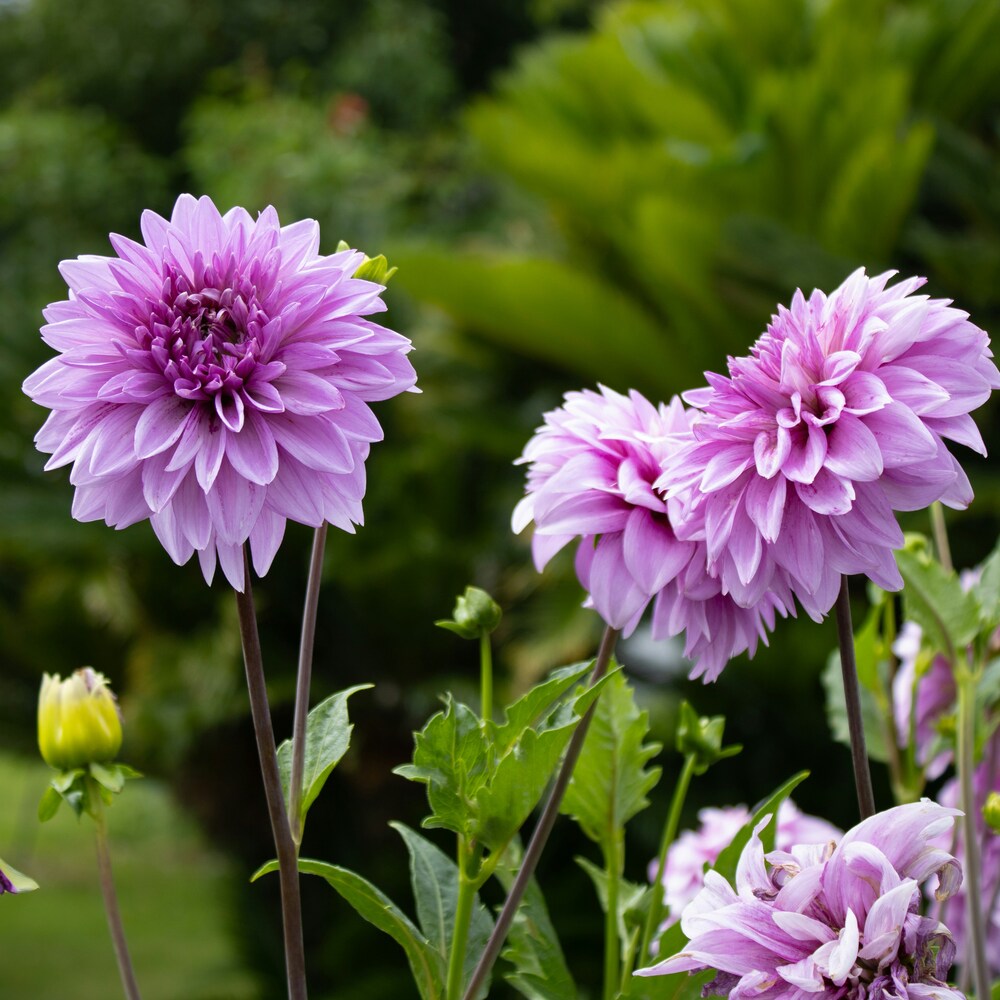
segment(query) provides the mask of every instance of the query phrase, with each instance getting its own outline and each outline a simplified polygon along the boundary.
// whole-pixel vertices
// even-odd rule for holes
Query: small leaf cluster
[[[559,669],[508,708],[503,723],[480,719],[471,709],[447,696],[444,710],[434,715],[416,736],[413,763],[396,768],[396,774],[426,784],[431,813],[422,823],[426,828],[445,828],[496,851],[502,851],[538,802],[578,722],[600,691],[603,681],[572,697],[565,697],[591,668],[585,663]]]
[[[126,780],[142,777],[141,773],[122,763],[90,763],[87,767],[58,772],[53,778],[43,794],[38,807],[38,817],[41,822],[46,822],[55,816],[64,801],[78,818],[85,813],[97,820],[103,806],[111,805],[115,796],[123,790]]]

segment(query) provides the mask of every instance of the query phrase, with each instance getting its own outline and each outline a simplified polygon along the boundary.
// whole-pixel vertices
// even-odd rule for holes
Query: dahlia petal
[[[786,480],[782,475],[769,481],[765,478],[753,478],[747,487],[746,500],[747,513],[765,541],[772,542],[776,540],[781,528],[785,504]]]
[[[196,550],[203,576],[207,584],[211,585],[213,580],[217,562],[217,551],[214,543],[203,549]],[[242,593],[243,591],[242,580],[241,585],[237,590]]]
[[[184,565],[195,551],[180,529],[171,507],[168,506],[150,516],[150,523],[158,539],[176,565]]]
[[[136,458],[147,459],[164,451],[179,440],[192,411],[192,403],[174,396],[164,396],[155,400],[144,408],[135,426],[135,437],[134,446]]]
[[[278,445],[307,467],[323,472],[338,473],[350,472],[354,465],[354,457],[348,442],[335,420],[327,419],[322,414],[306,419],[288,413],[269,417],[268,424]]]
[[[213,536],[213,527],[204,492],[200,489],[195,476],[190,474],[185,476],[172,499],[170,505],[177,528],[192,547],[196,550],[201,550],[208,546]]]
[[[642,508],[636,508],[628,515],[623,534],[623,555],[625,564],[634,580],[650,597],[659,591],[678,574],[692,557],[695,547],[692,543],[677,541],[668,525],[659,522]]]
[[[279,457],[271,422],[251,411],[247,411],[242,429],[239,433],[227,435],[225,454],[235,471],[251,482],[264,486],[271,482],[277,473],[279,465]]]
[[[971,416],[967,413],[945,418],[929,417],[924,418],[925,425],[932,433],[970,448],[985,457],[987,453],[980,431]]]
[[[317,528],[325,520],[334,521],[324,513],[323,487],[315,473],[291,459],[280,463],[278,474],[267,488],[268,507],[275,513],[288,519]]]
[[[844,409],[858,416],[868,415],[876,412],[892,402],[892,398],[882,380],[872,373],[860,370],[855,372],[839,386],[845,397]]]
[[[827,450],[823,465],[832,473],[846,479],[857,481],[873,481],[883,473],[883,462],[878,440],[861,418],[845,413],[827,431]]]
[[[214,488],[206,493],[206,503],[220,544],[240,546],[245,542],[263,507],[265,496],[265,488],[243,479],[228,461],[223,461]]]
[[[920,419],[907,407],[900,403],[891,402],[877,412],[870,413],[865,420],[865,424],[877,440],[882,456],[884,466],[888,469],[934,459],[937,454],[937,444],[933,436]]]
[[[165,457],[160,454],[144,460],[141,469],[143,496],[152,512],[159,514],[168,506],[187,473],[187,469],[172,470],[168,469]]]
[[[808,592],[813,592],[819,587],[823,574],[823,549],[821,537],[813,512],[796,499],[786,505],[783,530],[773,549],[775,560],[787,569],[801,586]]]
[[[244,592],[246,580],[246,570],[242,545],[224,543],[219,540],[216,545],[220,568],[233,589],[240,593]]]
[[[212,489],[221,468],[226,449],[227,431],[215,421],[203,416],[195,429],[199,437],[199,448],[195,456],[194,467],[199,484],[206,494]],[[169,468],[175,466],[176,462],[171,462]]]
[[[945,358],[936,353],[927,355],[908,354],[900,360],[909,368],[923,375],[946,393],[948,399],[936,403],[932,411],[934,416],[947,417],[966,413],[981,406],[989,397],[991,390],[990,381],[977,371],[975,367]]]
[[[214,409],[220,420],[227,429],[235,434],[240,433],[243,427],[245,418],[245,406],[241,395],[237,393],[220,392],[214,396]]]
[[[734,446],[723,449],[715,454],[706,465],[701,482],[701,490],[707,493],[714,492],[731,484],[749,467],[751,460],[744,447]]]
[[[811,424],[800,425],[798,434],[793,438],[790,452],[782,467],[782,471],[786,478],[799,483],[811,484],[822,467],[827,453],[827,439],[825,429]]]
[[[326,380],[309,372],[300,372],[286,371],[274,384],[279,393],[286,409],[296,414],[309,415],[342,409],[345,405],[342,391]]]
[[[851,509],[855,494],[854,489],[850,482],[825,469],[820,469],[812,483],[795,483],[797,496],[814,512],[823,515],[842,515]]]
[[[623,555],[621,534],[616,533],[599,538],[590,567],[590,593],[595,608],[605,622],[613,628],[624,630],[634,616],[642,611],[651,597],[636,584],[626,567]]]
[[[250,535],[250,543],[254,570],[260,578],[268,572],[283,538],[286,524],[286,519],[277,515],[265,506],[256,521]]]
[[[89,458],[89,471],[93,476],[101,477],[119,474],[128,470],[134,462],[135,456],[133,444],[139,408],[134,406],[120,406],[106,416],[92,432],[93,440]]]
[[[757,472],[765,479],[770,479],[774,477],[788,458],[791,448],[791,438],[787,429],[783,427],[777,427],[771,432],[761,432],[754,440],[754,455]]]

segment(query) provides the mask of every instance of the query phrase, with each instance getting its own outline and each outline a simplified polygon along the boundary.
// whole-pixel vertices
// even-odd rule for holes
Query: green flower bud
[[[994,791],[990,793],[982,809],[984,819],[988,826],[996,833],[1000,834],[1000,793]]]
[[[725,723],[724,716],[700,717],[687,701],[681,703],[676,739],[677,750],[685,756],[693,755],[695,759],[694,774],[703,774],[712,764],[738,753],[742,750],[742,745],[722,746]]]
[[[488,593],[479,588],[468,586],[463,594],[457,598],[452,620],[441,620],[434,623],[440,627],[445,628],[464,638],[475,639],[493,632],[500,623],[502,612],[499,606]]]
[[[113,761],[122,745],[122,727],[118,705],[105,677],[87,666],[63,681],[59,675],[44,675],[40,691],[38,713],[38,739],[42,758],[52,767],[65,772],[91,764]]]

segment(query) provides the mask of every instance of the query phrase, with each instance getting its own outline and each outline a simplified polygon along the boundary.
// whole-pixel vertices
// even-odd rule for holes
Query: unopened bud
[[[38,705],[38,739],[42,758],[52,767],[66,772],[89,764],[112,762],[120,750],[122,739],[121,718],[115,697],[103,675],[88,667],[77,671],[64,681],[57,675],[43,677]]]
[[[996,833],[1000,834],[1000,793],[995,792],[991,792],[987,798],[982,810],[984,819],[987,825]]]
[[[434,623],[440,627],[445,628],[467,639],[475,639],[493,632],[500,623],[502,612],[499,606],[488,593],[478,587],[468,586],[463,594],[457,598],[452,620],[441,620]]]

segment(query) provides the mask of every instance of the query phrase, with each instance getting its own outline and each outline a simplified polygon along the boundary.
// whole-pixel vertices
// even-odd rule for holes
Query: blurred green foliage
[[[330,783],[335,807],[316,801],[306,841],[402,898],[406,877],[388,818],[415,822],[421,805],[389,772],[409,756],[413,737],[446,686],[468,691],[476,669],[434,625],[469,581],[491,589],[508,613],[497,635],[499,678],[514,687],[549,667],[591,656],[597,632],[564,559],[539,578],[508,522],[523,481],[510,462],[560,392],[599,380],[666,399],[744,351],[796,285],[834,287],[857,265],[928,274],[932,293],[952,297],[988,330],[1000,314],[1000,65],[992,52],[1000,29],[999,0],[663,0],[607,4],[591,0],[337,0],[151,0],[141,5],[91,0],[68,11],[58,0],[0,2],[0,417],[0,722],[6,747],[30,748],[39,674],[91,663],[114,679],[129,718],[125,759],[169,778],[192,812],[249,872],[268,849],[245,707],[231,596],[221,584],[206,589],[196,566],[174,568],[146,524],[121,532],[72,522],[66,470],[46,474],[30,440],[45,416],[20,393],[21,380],[49,355],[37,334],[43,305],[67,294],[55,266],[61,258],[108,251],[109,230],[136,237],[142,208],[167,212],[179,190],[320,221],[326,253],[342,238],[401,267],[387,294],[391,325],[414,338],[422,394],[379,406],[387,440],[372,452],[364,530],[330,538],[313,700],[354,683],[375,681],[375,695],[358,706],[356,744]],[[815,746],[825,726],[817,676],[834,635],[807,623],[783,623],[772,649],[691,696],[700,713],[724,713],[748,752],[718,768],[690,802],[751,800],[786,775],[789,758],[818,775],[799,790],[802,805],[843,823],[836,784],[847,765]],[[277,730],[286,735],[309,534],[293,526],[270,574],[257,589]],[[656,739],[667,734],[685,685],[673,649],[646,650],[639,638],[623,656],[642,680]],[[334,936],[325,902],[311,904],[317,989],[351,968],[368,940],[343,909]],[[952,528],[959,563],[982,558],[981,537],[996,537],[1000,482],[986,463],[969,463],[979,500]],[[573,904],[579,886],[551,871],[548,897],[570,960],[585,966],[593,949]],[[268,983],[280,966],[253,894],[240,907],[246,959]],[[385,995],[399,986],[390,964],[361,967],[338,997]],[[637,820],[641,845],[629,857],[653,854],[666,804],[657,802]],[[556,832],[555,857],[573,854],[572,834]],[[223,782],[245,764],[246,787]],[[680,758],[665,756],[666,789]]]

